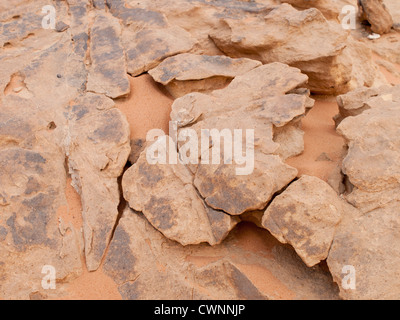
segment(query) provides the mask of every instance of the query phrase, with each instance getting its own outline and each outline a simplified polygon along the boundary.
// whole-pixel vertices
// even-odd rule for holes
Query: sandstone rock
[[[355,216],[352,220],[340,225],[331,248],[327,262],[335,280],[339,285],[341,297],[345,299],[369,300],[392,299],[399,299],[400,295],[399,286],[400,288],[399,278],[400,270],[399,266],[400,256],[399,246],[395,245],[400,240],[399,227],[399,201],[394,201],[388,205],[383,206],[364,215],[360,216]],[[351,274],[355,276],[354,281],[354,287],[349,287]]]
[[[346,198],[357,210],[350,212],[340,225],[328,258],[328,264],[335,281],[339,284],[341,296],[347,299],[397,299],[400,295],[398,280],[399,269],[398,262],[400,256],[398,246],[392,245],[398,241],[398,215],[400,182],[399,175],[399,105],[400,101],[399,86],[383,88],[373,93],[364,90],[342,97],[342,101],[348,106],[353,107],[359,114],[345,118],[338,127],[337,131],[345,137],[349,150],[347,155],[343,162],[342,169],[353,186],[351,193],[347,194]],[[354,287],[348,288],[349,276],[353,276]]]
[[[259,210],[264,208],[274,193],[280,190],[296,176],[296,170],[284,164],[279,156],[279,146],[273,139],[275,127],[283,127],[295,119],[299,121],[306,110],[308,96],[296,94],[284,94],[305,84],[306,77],[294,69],[282,64],[276,63],[259,67],[241,76],[236,77],[226,89],[214,91],[211,95],[194,94],[188,95],[176,100],[172,107],[171,119],[176,121],[183,131],[190,123],[194,123],[190,128],[196,130],[197,136],[201,137],[201,129],[208,128],[214,128],[220,131],[227,128],[231,130],[241,129],[243,134],[246,129],[254,130],[255,141],[254,152],[254,170],[246,173],[243,165],[222,163],[218,164],[202,164],[209,156],[208,152],[203,154],[199,153],[200,163],[194,170],[195,174],[194,184],[209,205],[217,210],[222,210],[230,214],[238,215],[250,210]],[[221,150],[221,160],[225,156]],[[210,111],[209,105],[214,105]],[[241,170],[245,173],[238,175]],[[247,117],[243,118],[244,113]]]
[[[325,182],[315,177],[307,176],[303,176],[298,180],[293,183],[281,194],[276,197],[268,207],[262,219],[262,225],[272,233],[280,242],[291,244],[307,266],[312,267],[327,258],[336,228],[340,221],[343,209],[342,202],[334,190]]]
[[[188,32],[181,28],[176,26],[159,29],[145,29],[138,32],[132,32],[131,29],[124,29],[122,35],[122,39],[126,54],[127,64],[127,70],[133,77],[154,68],[165,59],[174,55],[189,51],[193,48],[195,41]]]
[[[363,17],[371,24],[371,29],[374,33],[383,34],[389,32],[393,25],[393,21],[392,17],[383,2],[383,0],[360,0],[359,3],[362,10]]]
[[[282,0],[281,3],[288,3],[297,8],[302,9],[316,8],[324,14],[327,19],[337,19],[341,16],[343,7],[347,5],[352,5],[355,9],[357,5],[357,0],[338,0],[334,1],[326,0]]]
[[[225,87],[236,76],[241,75],[261,65],[258,61],[247,59],[233,59],[223,56],[212,56],[189,54],[178,55],[165,60],[156,68],[149,72],[155,81],[167,86],[167,89],[173,97],[177,98],[192,92],[208,92]]]
[[[0,114],[0,212],[0,271],[1,275],[0,288],[0,296],[9,299],[28,299],[31,293],[44,291],[41,285],[43,267],[48,265],[54,267],[56,272],[56,280],[75,278],[83,271],[80,258],[79,232],[72,225],[64,223],[58,216],[58,211],[66,202],[64,191],[66,183],[66,172],[64,167],[65,157],[59,148],[54,130],[48,126],[47,116],[36,108],[30,100],[20,98],[14,95],[10,95],[3,99]]]
[[[167,146],[167,136],[160,137],[153,145],[142,152],[138,161],[124,174],[123,181],[124,197],[135,210],[143,212],[150,222],[167,237],[185,245],[207,242],[213,245],[222,241],[238,220],[228,215],[239,215],[247,211],[264,209],[270,198],[296,177],[297,170],[285,164],[276,152],[280,146],[273,140],[274,127],[281,127],[300,120],[310,103],[308,96],[300,89],[301,94],[289,93],[302,86],[308,79],[297,70],[278,63],[261,66],[235,78],[227,88],[215,91],[210,95],[193,93],[176,100],[172,108],[171,118],[177,125],[176,138],[172,135]],[[225,152],[214,148],[207,135],[206,148],[197,152],[202,143],[201,131],[205,128],[216,129],[220,133],[224,129],[241,129],[241,147],[246,146],[247,133],[245,129],[255,130],[254,156],[250,155],[245,168],[240,163],[226,163]],[[164,162],[156,157],[155,165],[150,162],[153,149],[162,153],[164,149],[169,149]],[[167,161],[175,147],[176,142],[181,161],[173,163]],[[194,134],[194,148],[184,144],[188,127],[192,130],[190,134]],[[211,162],[209,148],[214,155],[220,157],[220,163]],[[220,138],[211,134],[212,142],[214,146]],[[241,116],[247,113],[248,119]],[[252,146],[246,152],[251,153]],[[209,105],[215,106],[210,110]]]
[[[122,184],[125,198],[133,209],[142,212],[155,228],[162,232],[168,238],[177,241],[184,245],[206,242],[212,245],[219,243],[226,237],[228,233],[239,221],[222,212],[214,210],[206,205],[192,184],[192,175],[188,168],[182,164],[169,165],[157,164],[149,164],[147,158],[147,150],[141,153],[139,159],[124,175]]]
[[[238,239],[234,237],[229,237],[221,244],[211,248],[207,244],[184,247],[178,243],[169,240],[151,226],[145,217],[127,208],[124,212],[113,237],[103,268],[104,272],[118,283],[118,289],[124,299],[254,299],[301,298],[306,296],[321,297],[328,299],[337,299],[337,289],[331,285],[331,278],[318,265],[312,269],[307,268],[295,254],[291,248],[283,247],[264,230],[247,225],[247,233],[256,233],[258,237],[264,239],[269,237],[272,243],[268,242],[268,247],[263,246],[262,254],[251,246],[247,246],[245,239]],[[255,273],[264,275],[264,281],[271,285],[257,287],[252,277]],[[248,273],[249,268],[254,271]]]
[[[106,14],[98,13],[96,16],[91,29],[90,56],[92,65],[90,67],[87,85],[87,90],[97,93],[103,93],[112,98],[115,98],[126,95],[130,92],[130,88],[129,81],[126,70],[124,53],[120,39],[121,28],[118,20]]]
[[[126,5],[125,0],[105,0],[105,2],[110,11],[114,16],[122,21],[125,25],[135,27],[137,31],[144,28],[151,27],[156,28],[167,27],[168,24],[165,16],[161,13],[157,11],[152,10],[148,10],[141,8],[130,8]]]
[[[83,212],[86,262],[89,270],[96,270],[99,266],[112,234],[118,215],[118,206],[120,201],[119,188],[116,180],[122,173],[130,152],[129,126],[125,117],[114,105],[113,101],[101,95],[88,93],[78,98],[69,106],[65,113],[68,120],[65,135],[65,146],[69,168],[75,188],[81,196],[83,207]]]
[[[382,95],[369,99],[364,102],[370,109],[365,111],[356,117],[349,117],[342,121],[338,128],[338,132],[344,136],[349,146],[349,151],[343,163],[343,171],[349,178],[352,184],[359,189],[369,192],[375,192],[394,188],[399,186],[400,180],[400,169],[398,160],[400,156],[399,124],[399,110],[398,106],[400,100],[399,85],[382,92]]]
[[[368,50],[357,50],[358,44],[351,44],[348,40],[348,35],[338,23],[326,20],[318,10],[313,8],[302,11],[298,11],[288,4],[284,4],[275,8],[264,16],[249,17],[247,20],[241,19],[225,18],[221,19],[221,28],[209,34],[219,49],[231,57],[247,57],[267,63],[278,61],[300,69],[309,76],[309,88],[316,93],[329,94],[344,93],[354,88],[354,83],[371,86],[373,81],[373,73],[377,70],[373,67]],[[318,41],[324,38],[324,46],[319,46],[317,51],[313,43]],[[354,56],[355,50],[360,53]]]

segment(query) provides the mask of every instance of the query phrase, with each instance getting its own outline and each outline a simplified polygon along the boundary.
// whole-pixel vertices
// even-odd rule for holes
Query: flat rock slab
[[[199,92],[212,91],[226,86],[232,79],[249,71],[261,65],[261,62],[244,58],[238,59],[234,59],[224,56],[216,56],[198,55],[186,53],[182,54],[166,59],[156,68],[149,72],[155,81],[167,86],[168,91],[176,98],[195,91]]]
[[[112,234],[118,215],[118,207],[120,200],[119,190],[117,179],[122,173],[130,152],[129,126],[125,117],[114,105],[113,101],[103,95],[87,93],[73,101],[71,105],[66,108],[65,113],[67,120],[65,147],[68,158],[69,170],[73,180],[74,187],[81,196],[83,207],[83,213],[86,263],[89,270],[96,270],[99,266]]]
[[[274,141],[274,129],[296,124],[305,113],[310,102],[305,90],[299,90],[308,79],[299,70],[280,63],[275,63],[258,67],[234,79],[227,88],[215,91],[211,94],[193,93],[176,100],[172,108],[171,118],[176,125],[177,137],[161,136],[141,153],[138,162],[125,172],[123,179],[124,196],[132,208],[143,213],[150,222],[167,237],[186,245],[204,242],[215,244],[222,241],[238,220],[231,216],[237,216],[248,211],[264,209],[274,194],[282,189],[296,177],[297,170],[285,164],[279,153],[280,145]],[[225,163],[225,148],[215,150],[213,146],[221,136],[207,136],[206,149],[197,150],[202,143],[202,129],[216,129],[219,133],[226,129],[232,132],[231,140],[235,130],[242,129],[242,135],[237,139],[245,149],[248,130],[254,130],[254,146],[248,146],[255,154],[249,154],[248,163]],[[188,151],[185,139],[179,138],[180,134],[185,134],[189,128],[194,139],[190,141],[196,146]],[[178,149],[180,162],[174,164],[169,161],[172,150]],[[165,161],[158,161],[156,153],[161,154],[168,149]],[[216,163],[208,157],[218,154],[220,161]],[[283,140],[288,144],[293,142],[289,140]]]
[[[137,32],[133,31],[129,28],[125,28],[122,34],[122,41],[126,52],[127,68],[127,72],[133,76],[137,76],[154,68],[165,59],[171,56],[190,51],[192,49],[196,42],[188,32],[177,26],[158,29],[145,29]]]
[[[283,193],[276,197],[268,207],[262,219],[262,225],[272,233],[280,242],[291,244],[307,266],[311,267],[326,259],[333,240],[336,228],[340,221],[343,213],[343,206],[342,201],[333,189],[325,182],[316,177],[308,176],[302,176],[300,179],[292,183]]]
[[[129,94],[130,90],[129,80],[127,75],[124,52],[120,38],[121,32],[121,28],[119,20],[107,14],[98,12],[95,18],[91,30],[90,53],[91,64],[88,77],[87,90],[97,93],[102,93],[111,98],[117,98]]]
[[[371,25],[371,30],[375,33],[381,34],[388,33],[391,29],[393,25],[393,19],[390,13],[384,4],[382,0],[360,0],[359,2],[361,7],[361,11],[364,17]]]

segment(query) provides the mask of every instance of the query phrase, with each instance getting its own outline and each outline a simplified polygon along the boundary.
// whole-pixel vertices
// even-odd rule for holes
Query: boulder
[[[174,27],[155,29],[146,29],[136,32],[131,30],[131,28],[124,28],[122,35],[122,40],[126,54],[127,66],[127,72],[133,76],[137,76],[154,68],[166,58],[191,50],[195,44],[195,41],[187,31],[177,26],[172,26]]]
[[[343,214],[343,205],[342,201],[334,190],[325,182],[316,177],[308,176],[302,176],[300,179],[294,182],[281,194],[276,197],[269,205],[262,219],[262,225],[267,229],[282,243],[288,243],[293,246],[297,253],[308,266],[311,267],[326,259],[334,237],[336,228],[340,221]]]
[[[361,11],[362,18],[368,21],[371,25],[371,29],[374,33],[383,34],[388,33],[391,29],[393,25],[393,19],[390,13],[383,2],[383,0],[359,0],[359,4]]]
[[[216,56],[198,55],[186,53],[182,54],[166,59],[157,67],[149,72],[154,80],[164,85],[174,98],[181,97],[192,92],[201,92],[208,93],[212,91],[226,87],[232,79],[249,71],[261,65],[261,62],[244,58],[240,59],[234,59],[224,56]]]

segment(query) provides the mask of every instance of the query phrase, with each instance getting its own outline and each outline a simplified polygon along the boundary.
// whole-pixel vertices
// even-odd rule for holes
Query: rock
[[[221,261],[199,268],[185,261],[185,256],[190,253],[175,242],[167,241],[149,225],[144,217],[127,209],[124,214],[118,226],[103,269],[118,283],[120,293],[124,299],[186,299],[190,297],[194,299],[209,299],[213,297],[223,297],[227,299],[266,299],[244,274],[239,271],[230,261]]]
[[[318,178],[309,176],[302,176],[300,179],[294,182],[281,194],[276,197],[268,207],[262,219],[262,225],[272,233],[280,242],[291,244],[307,266],[312,267],[327,258],[331,244],[333,240],[336,228],[340,221],[343,213],[343,206],[341,200],[333,189],[326,183]]]
[[[266,15],[251,17],[244,19],[222,18],[220,28],[210,34],[217,47],[227,55],[235,58],[246,57],[266,63],[277,61],[296,67],[309,76],[309,87],[314,93],[329,94],[344,93],[354,88],[354,85],[359,84],[371,86],[373,81],[373,75],[376,70],[372,63],[369,50],[356,49],[363,44],[352,44],[353,41],[338,23],[326,20],[319,10],[313,8],[302,11],[298,11],[288,4],[283,4],[276,7]],[[316,49],[313,43],[323,37],[324,45]],[[360,53],[354,56],[355,51]]]
[[[334,1],[326,0],[282,0],[281,2],[290,4],[296,8],[300,9],[304,9],[315,8],[322,12],[327,19],[338,19],[342,14],[342,10],[345,5],[350,5],[356,8],[357,4],[357,0],[338,0]]]
[[[176,241],[184,245],[206,242],[212,245],[219,243],[226,237],[228,233],[237,223],[238,219],[232,218],[223,212],[214,210],[205,204],[192,184],[193,176],[187,167],[182,164],[171,165],[155,164],[149,164],[147,158],[147,149],[140,156],[138,160],[124,175],[122,183],[125,198],[132,208],[143,213],[153,226],[161,232],[168,238]]]
[[[364,215],[356,216],[351,220],[341,224],[334,239],[327,261],[335,282],[339,285],[341,297],[345,299],[358,300],[384,300],[399,299],[400,295],[399,265],[400,259],[400,253],[399,246],[395,245],[399,240],[399,201],[393,201],[389,205],[383,206]],[[354,288],[348,286],[352,283],[348,278],[354,274]]]
[[[193,93],[176,100],[172,107],[171,119],[177,126],[176,138],[172,131],[168,146],[166,146],[167,136],[163,136],[142,152],[137,162],[124,174],[123,181],[124,196],[134,210],[143,212],[150,222],[167,237],[185,245],[206,242],[213,245],[222,241],[238,220],[229,215],[239,215],[247,211],[262,210],[275,193],[282,189],[296,177],[297,170],[285,164],[276,152],[280,146],[273,140],[275,127],[282,127],[300,121],[310,103],[307,91],[299,90],[300,94],[293,93],[307,81],[307,77],[295,69],[279,63],[269,65],[261,66],[235,78],[227,88],[215,91],[209,95]],[[245,152],[250,154],[245,163],[225,163],[225,151],[211,148],[214,158],[219,151],[220,163],[210,162],[210,152],[196,152],[203,142],[201,130],[205,128],[216,129],[220,134],[223,129],[235,130],[242,129],[240,141],[241,145],[248,139],[246,130],[255,130],[254,158],[251,153],[252,146]],[[175,149],[176,140],[181,162],[170,163],[171,150],[166,155],[165,162],[155,158],[156,163],[150,164],[152,153],[156,149],[162,153],[171,147]],[[188,129],[194,137],[190,142],[195,144],[189,150],[184,138]],[[211,136],[214,144],[222,137],[213,136],[214,132]],[[206,147],[211,143],[207,135]],[[242,114],[247,114],[248,118],[243,118]],[[214,106],[212,110],[208,109],[210,105]],[[277,105],[286,107],[278,109]]]
[[[239,233],[243,236],[250,233],[255,233],[261,239],[271,238],[266,242],[255,242],[264,250],[261,255],[255,247],[246,245],[246,238],[229,237],[222,243],[212,248],[205,244],[201,245],[183,246],[166,238],[149,224],[144,216],[126,208],[115,231],[103,268],[104,272],[116,282],[123,299],[258,299],[301,298],[307,296],[337,299],[337,289],[333,286],[329,275],[318,266],[313,269],[306,268],[291,248],[283,247],[264,230],[247,225],[247,229]],[[256,286],[254,274],[261,275],[268,280],[269,286]]]
[[[168,23],[166,17],[161,13],[157,11],[152,10],[148,10],[141,8],[130,8],[126,5],[125,0],[104,0],[107,6],[112,14],[113,15],[124,23],[124,25],[134,27],[138,31],[142,29],[150,27],[157,28],[167,27]]]
[[[137,76],[154,68],[166,58],[191,50],[195,44],[195,41],[188,32],[181,28],[176,26],[159,29],[145,29],[138,32],[132,32],[130,28],[125,28],[122,34],[122,39],[126,54],[127,64],[127,71],[133,76]]]
[[[56,272],[55,277],[57,281],[75,278],[82,273],[80,238],[79,232],[70,224],[64,223],[59,216],[59,209],[67,204],[64,191],[66,184],[65,158],[58,145],[55,130],[48,127],[48,115],[37,109],[31,100],[23,99],[14,95],[10,95],[2,101],[0,116],[0,208],[1,212],[0,219],[0,297],[10,299],[28,299],[33,292],[44,293],[44,289],[41,285],[41,281],[44,276],[41,272],[44,266],[53,266]],[[61,289],[58,294],[62,293]]]
[[[398,137],[399,119],[399,113],[398,106],[400,101],[399,86],[380,91],[379,96],[364,100],[363,105],[370,109],[355,117],[348,117],[342,121],[337,130],[348,141],[349,149],[348,153],[343,163],[343,171],[349,178],[352,184],[361,190],[369,192],[377,192],[398,187],[400,182],[400,169],[398,161],[400,154],[400,141]],[[355,100],[354,105],[359,101]]]
[[[296,175],[297,171],[283,163],[279,155],[279,145],[273,140],[275,129],[300,120],[305,113],[309,98],[305,95],[293,94],[284,94],[298,87],[302,87],[306,80],[306,76],[300,74],[298,70],[279,63],[274,63],[256,68],[241,76],[237,76],[226,89],[214,91],[211,95],[191,94],[176,100],[172,107],[171,119],[177,121],[179,129],[184,131],[188,124],[194,123],[190,128],[197,132],[197,136],[201,137],[201,129],[208,128],[214,128],[220,131],[227,128],[232,131],[241,129],[244,134],[246,129],[254,130],[255,143],[254,150],[254,170],[247,172],[243,165],[222,163],[218,164],[201,164],[210,156],[206,153],[200,155],[199,165],[194,169],[195,175],[194,184],[209,205],[217,210],[222,210],[233,215],[239,215],[247,211],[263,209],[274,194],[290,182]],[[208,109],[210,105],[214,106],[212,110]],[[277,105],[286,107],[279,109]],[[223,159],[223,151],[219,159]],[[244,119],[243,114],[248,115]]]
[[[383,34],[388,33],[391,29],[393,25],[393,21],[392,17],[383,2],[383,0],[360,0],[359,3],[362,13],[363,18],[367,20],[371,25],[371,29],[374,33]]]
[[[346,195],[346,200],[356,208],[342,222],[335,237],[328,259],[328,264],[334,279],[338,283],[341,296],[346,299],[397,299],[400,295],[398,280],[399,269],[397,265],[400,255],[398,248],[392,244],[399,238],[398,229],[398,210],[400,199],[399,195],[400,187],[399,152],[400,148],[399,137],[399,105],[400,101],[399,86],[382,88],[372,93],[364,90],[342,97],[344,104],[358,110],[358,115],[350,116],[344,119],[337,128],[338,132],[345,138],[349,149],[346,157],[343,162],[342,170],[354,188]],[[349,278],[353,274],[354,287],[348,288]]]
[[[73,180],[73,185],[81,196],[83,207],[82,212],[84,224],[85,251],[87,267],[91,271],[96,270],[99,266],[112,234],[118,215],[118,208],[120,197],[117,179],[122,173],[130,153],[129,126],[125,117],[115,106],[112,100],[102,95],[88,93],[76,99],[68,108],[65,113],[68,123],[65,135],[65,147],[68,158],[69,170]]]
[[[91,64],[88,77],[87,86],[87,90],[97,93],[103,93],[112,98],[120,97],[129,94],[130,90],[129,80],[127,75],[123,48],[120,40],[121,28],[118,20],[106,14],[98,13],[96,16],[91,29],[90,54]]]
[[[223,56],[216,56],[198,55],[186,53],[182,54],[166,59],[156,68],[149,72],[154,80],[164,85],[174,98],[180,97],[192,92],[208,92],[223,88],[234,78],[247,72],[261,65],[258,61],[247,59],[233,59]]]

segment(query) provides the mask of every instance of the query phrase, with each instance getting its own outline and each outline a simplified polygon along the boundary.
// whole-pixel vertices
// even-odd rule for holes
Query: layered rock
[[[130,153],[129,126],[125,117],[114,105],[113,101],[101,95],[88,93],[76,99],[66,110],[67,124],[65,136],[65,145],[69,168],[73,181],[73,185],[82,197],[86,262],[89,270],[96,270],[99,266],[112,234],[118,215],[118,208],[120,197],[117,179],[121,174]]]
[[[124,51],[120,40],[121,28],[118,19],[103,13],[98,13],[95,18],[91,30],[90,53],[91,64],[88,77],[87,90],[98,93],[102,93],[112,98],[115,98],[129,94],[130,87],[125,64],[125,60]]]
[[[222,18],[220,28],[210,34],[218,48],[226,54],[232,57],[247,57],[267,63],[278,61],[299,68],[310,77],[309,88],[316,93],[333,94],[346,92],[358,85],[372,86],[374,79],[373,75],[376,70],[371,60],[371,54],[363,45],[352,40],[338,23],[326,20],[319,10],[314,8],[298,11],[288,4],[284,4],[275,8],[265,15],[250,17],[246,19]],[[324,39],[324,45],[317,48],[312,44],[321,40],[320,39]],[[358,49],[361,45],[365,49]]]
[[[189,54],[181,54],[165,60],[156,68],[149,72],[154,80],[164,85],[174,98],[181,97],[192,92],[199,92],[208,93],[212,91],[226,87],[232,79],[249,71],[261,65],[259,61],[252,60],[244,58],[240,59],[234,59],[224,56],[213,56]]]
[[[348,105],[363,106],[364,111],[357,115],[345,118],[338,127],[338,131],[346,139],[349,150],[347,155],[343,162],[342,170],[353,186],[353,191],[345,197],[359,212],[352,215],[341,223],[338,233],[335,237],[328,259],[328,263],[334,278],[340,287],[342,297],[350,299],[395,299],[400,296],[398,278],[400,270],[397,265],[400,257],[398,246],[392,245],[399,240],[398,227],[398,217],[400,181],[399,158],[400,143],[399,138],[399,107],[400,101],[399,86],[386,88],[378,93],[371,97],[367,92],[354,94],[354,101],[350,100],[351,95],[344,97]],[[350,265],[356,271],[355,286],[350,290],[342,281],[343,265]]]
[[[46,265],[54,268],[54,281],[70,279],[79,276],[82,271],[80,239],[81,235],[72,225],[63,221],[59,215],[59,210],[66,205],[65,191],[67,175],[64,166],[65,158],[58,145],[54,126],[49,115],[38,110],[32,102],[13,94],[3,99],[0,114],[0,212],[0,270],[1,274],[0,291],[0,297],[12,299],[29,299],[31,294],[39,292],[48,297],[52,292],[46,292],[42,286],[43,269]]]
[[[153,228],[144,216],[127,208],[124,212],[113,237],[103,268],[104,272],[116,282],[123,299],[245,299],[287,299],[307,297],[330,299],[337,299],[337,290],[331,283],[330,276],[318,266],[312,270],[304,266],[291,249],[281,246],[271,237],[271,243],[263,246],[263,255],[254,248],[247,245],[243,238],[240,242],[234,237],[230,237],[220,245],[211,248],[206,245],[189,246],[184,247],[173,241],[166,239],[163,235]],[[254,274],[263,274],[265,286],[259,286],[254,279]],[[248,232],[254,232],[259,237],[264,239],[264,235],[259,234],[264,230],[252,228]]]
[[[343,208],[344,204],[335,191],[325,182],[315,177],[307,176],[303,176],[293,183],[281,194],[274,199],[268,207],[262,219],[262,225],[272,233],[280,242],[291,244],[307,266],[311,267],[323,260],[327,258],[335,233],[337,225],[338,225],[344,212]]]
[[[388,33],[391,29],[393,25],[393,19],[390,13],[383,2],[383,0],[361,0],[359,1],[362,17],[362,18],[368,21],[371,25],[371,30],[375,33],[381,34]]]
[[[166,58],[191,50],[195,44],[195,41],[187,31],[177,26],[172,26],[174,27],[155,29],[145,29],[138,32],[134,32],[129,28],[124,29],[122,35],[122,39],[126,54],[127,66],[127,72],[133,76],[137,76],[154,68]]]
[[[307,76],[301,74],[299,70],[280,63],[276,63],[258,67],[234,79],[228,87],[213,92],[209,95],[198,93],[189,94],[175,101],[172,108],[171,118],[176,124],[176,135],[170,131],[171,137],[164,136],[160,137],[143,151],[138,161],[125,174],[123,180],[124,197],[135,210],[142,211],[152,224],[166,236],[183,244],[194,244],[206,241],[211,244],[219,243],[234,225],[235,219],[229,215],[239,215],[248,211],[263,209],[275,193],[282,189],[296,177],[297,170],[285,164],[280,155],[280,145],[274,141],[275,128],[289,127],[298,123],[312,103],[307,90],[299,90],[307,82]],[[303,149],[303,141],[286,139],[281,139],[288,144],[299,144]],[[238,150],[245,148],[248,159],[239,158]],[[236,155],[228,147],[230,143],[235,145]],[[217,228],[219,237],[215,237],[214,224]],[[164,153],[169,150],[163,159],[157,157]],[[175,164],[170,159],[172,153]],[[204,129],[211,130],[205,134]],[[225,139],[221,145],[221,137]],[[219,149],[218,145],[225,147]]]

